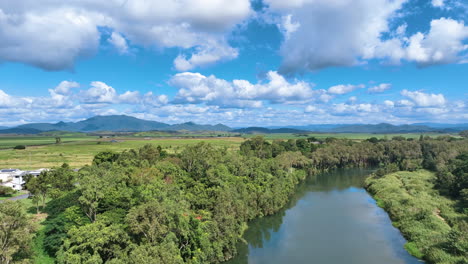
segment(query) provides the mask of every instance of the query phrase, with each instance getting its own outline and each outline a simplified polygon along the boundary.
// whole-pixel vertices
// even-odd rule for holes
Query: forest
[[[266,141],[262,136],[243,141],[238,151],[203,143],[186,147],[178,153],[169,154],[159,146],[149,145],[119,153],[102,152],[95,156],[93,163],[75,172],[66,164],[28,180],[26,186],[32,195],[35,214],[47,216],[42,223],[30,217],[17,201],[0,203],[0,219],[4,224],[0,234],[1,248],[0,263],[33,263],[40,251],[58,263],[220,263],[236,256],[236,245],[240,240],[250,220],[277,212],[288,202],[297,185],[308,177],[325,170],[349,167],[377,167],[372,180],[385,179],[397,171],[408,171],[416,175],[423,169],[432,172],[433,177],[417,177],[427,189],[419,191],[436,192],[447,199],[446,205],[456,217],[447,218],[448,232],[442,232],[436,243],[429,245],[447,258],[431,258],[427,245],[419,242],[408,244],[407,250],[431,263],[463,263],[468,253],[467,225],[468,207],[468,140],[450,137],[429,138],[421,136],[420,140],[397,137],[390,139],[371,138],[360,142],[344,139],[328,138],[324,140],[314,138]],[[377,197],[377,201],[399,222],[396,214],[378,192],[385,188],[371,183],[369,190]],[[433,215],[426,212],[404,220],[410,224]],[[410,231],[402,233],[411,241]]]

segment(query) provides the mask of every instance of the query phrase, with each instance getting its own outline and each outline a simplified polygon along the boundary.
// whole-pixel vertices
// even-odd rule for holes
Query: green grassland
[[[273,134],[262,134],[265,138],[269,140],[282,139],[294,139],[303,138],[314,137],[318,139],[324,139],[332,137],[337,138],[341,138],[355,140],[363,140],[368,139],[374,137],[380,139],[390,139],[394,137],[400,137],[418,139],[421,135],[420,133],[392,134],[383,134],[361,133],[308,133],[304,134],[288,133],[277,133]],[[423,136],[437,137],[442,136],[447,136],[450,134],[431,133],[423,134]],[[242,137],[250,138],[260,135],[258,134],[242,134]],[[457,137],[459,135],[451,135]]]
[[[74,168],[78,168],[91,163],[94,156],[101,151],[112,151],[119,152],[130,149],[135,149],[147,144],[159,145],[173,153],[180,150],[182,146],[195,144],[204,141],[211,143],[218,146],[224,146],[230,148],[237,149],[244,139],[240,138],[188,138],[180,139],[176,138],[148,139],[123,138],[101,139],[94,139],[92,140],[84,140],[58,144],[53,144],[42,146],[29,147],[25,150],[16,150],[12,149],[0,150],[0,168],[15,168],[26,169],[49,168],[66,163],[70,164]],[[22,144],[23,140],[19,139],[15,141],[7,140],[14,145]]]
[[[0,149],[12,148],[18,145],[33,146],[55,144],[56,140],[56,136],[42,135],[35,136],[0,136]],[[96,140],[97,137],[93,136],[79,135],[65,135],[60,137],[63,143],[79,142],[84,141],[89,141]]]

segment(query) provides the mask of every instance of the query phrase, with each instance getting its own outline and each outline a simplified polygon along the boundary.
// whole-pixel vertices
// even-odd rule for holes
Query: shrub
[[[422,252],[419,250],[414,242],[409,242],[405,244],[404,247],[410,254],[416,257],[421,259],[424,256]]]
[[[24,145],[18,145],[14,147],[14,149],[21,150],[27,149],[26,148],[26,146]]]
[[[16,191],[10,187],[5,186],[1,186],[0,184],[0,196],[4,196],[11,195]]]

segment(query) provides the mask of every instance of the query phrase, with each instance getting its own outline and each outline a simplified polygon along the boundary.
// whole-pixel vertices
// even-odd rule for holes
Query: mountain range
[[[129,116],[121,115],[112,115],[110,116],[95,116],[82,121],[74,122],[42,123],[36,123],[26,124],[11,128],[0,127],[0,134],[38,134],[43,132],[52,131],[89,132],[103,131],[124,132],[161,131],[230,131],[236,133],[267,134],[274,133],[301,133],[310,132],[335,133],[420,133],[436,132],[447,133],[457,132],[468,129],[468,124],[453,124],[423,123],[404,125],[394,125],[385,123],[377,124],[324,124],[297,126],[257,127],[252,127],[233,129],[223,124],[207,125],[197,124],[193,122],[189,122],[172,125],[156,121],[144,120]]]
[[[156,130],[163,131],[178,131],[182,130],[193,131],[228,131],[232,129],[221,124],[213,125],[201,125],[190,122],[181,124],[171,125],[155,121],[144,120],[129,116],[121,115],[112,115],[110,116],[96,116],[82,121],[76,122],[41,123],[36,123],[26,124],[11,128],[0,130],[0,134],[36,134],[48,131],[60,131],[83,132],[109,131],[120,132],[131,132],[152,131]]]

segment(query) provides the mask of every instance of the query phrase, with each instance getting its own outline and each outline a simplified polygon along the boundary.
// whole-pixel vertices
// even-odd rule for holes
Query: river
[[[281,211],[274,215],[258,219],[249,223],[249,227],[244,236],[246,243],[239,243],[237,257],[225,263],[232,264],[300,264],[306,263],[329,264],[410,264],[422,262],[408,254],[403,247],[405,240],[397,229],[393,227],[387,213],[377,206],[374,199],[363,189],[364,181],[371,171],[364,169],[346,169],[320,174],[309,179],[298,187],[297,191],[289,204]]]

